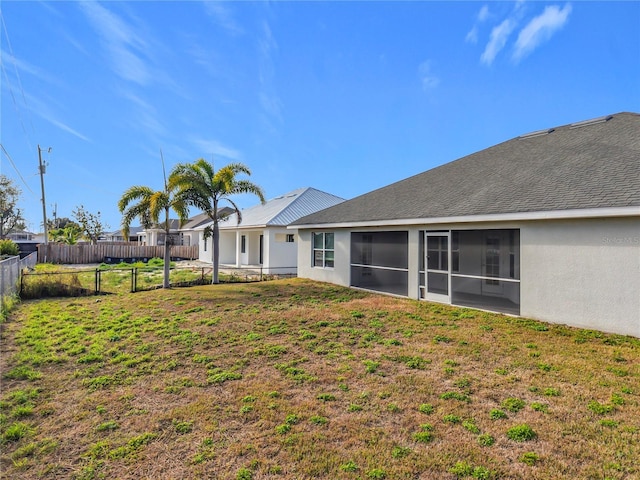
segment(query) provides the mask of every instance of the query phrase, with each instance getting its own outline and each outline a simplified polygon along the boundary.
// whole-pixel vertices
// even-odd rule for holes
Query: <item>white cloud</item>
[[[475,23],[471,30],[466,34],[465,40],[470,43],[477,43],[478,37],[479,24],[485,22],[489,17],[489,9],[488,5],[483,5],[477,15]]]
[[[221,144],[219,141],[206,139],[195,137],[190,137],[190,142],[195,145],[203,157],[210,155],[223,157],[235,161],[240,160],[242,156],[239,151]]]
[[[489,16],[489,9],[488,5],[483,5],[483,6],[479,12],[477,18],[479,22],[484,22]]]
[[[146,42],[128,25],[119,17],[96,2],[80,2],[79,5],[100,37],[109,54],[112,65],[116,73],[123,78],[142,85],[147,85],[152,77],[146,64],[135,51],[142,52],[146,46]]]
[[[205,9],[208,15],[213,18],[216,23],[233,35],[239,35],[244,33],[241,27],[237,23],[233,17],[231,9],[224,5],[223,2],[217,1],[205,1],[204,4]]]
[[[511,18],[507,18],[499,25],[493,28],[490,35],[490,39],[481,56],[481,62],[487,65],[491,64],[497,55],[504,47],[510,34],[512,33],[516,26],[515,20]]]
[[[571,4],[567,4],[561,9],[557,6],[546,6],[543,13],[532,19],[519,33],[515,46],[513,58],[517,61],[529,54],[542,43],[550,39],[552,35],[563,27],[567,22],[572,9]]]
[[[439,85],[440,80],[437,76],[433,74],[430,60],[426,60],[420,64],[419,69],[419,74],[422,86],[425,91],[432,89]]]

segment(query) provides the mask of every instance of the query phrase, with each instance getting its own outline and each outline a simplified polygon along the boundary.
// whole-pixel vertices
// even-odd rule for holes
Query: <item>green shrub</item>
[[[588,403],[588,409],[597,414],[602,415],[607,414],[611,412],[615,409],[615,405],[602,404],[594,400]]]
[[[9,239],[0,240],[0,256],[5,255],[10,256],[14,256],[19,255],[19,249],[16,243]]]
[[[434,409],[433,405],[429,404],[421,404],[418,408],[418,410],[422,413],[426,414],[430,414],[432,413]]]

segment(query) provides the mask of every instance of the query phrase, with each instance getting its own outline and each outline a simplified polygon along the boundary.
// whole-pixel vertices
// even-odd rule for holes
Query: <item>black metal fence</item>
[[[22,299],[33,299],[49,297],[69,297],[105,294],[122,294],[161,288],[163,284],[163,268],[133,267],[129,268],[108,268],[80,269],[68,268],[63,270],[47,272],[25,272],[21,277],[19,294]],[[268,273],[262,268],[237,268],[220,270],[219,283],[245,283],[295,277],[296,273],[274,273],[278,268],[269,268]],[[210,284],[212,276],[212,267],[174,267],[170,269],[170,287],[179,287]],[[292,272],[292,266],[280,270]]]

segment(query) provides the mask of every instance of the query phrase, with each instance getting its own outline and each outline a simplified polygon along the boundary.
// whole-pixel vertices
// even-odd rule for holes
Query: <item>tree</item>
[[[21,194],[21,190],[15,185],[11,179],[4,175],[0,174],[0,239],[4,238],[9,234],[15,231],[20,231],[26,229],[25,221],[23,217],[22,210],[17,206],[18,200]]]
[[[54,229],[49,230],[49,240],[54,242],[72,245],[76,244],[78,240],[82,234],[82,230],[80,226],[74,222],[68,222],[64,228],[60,228]]]
[[[219,221],[218,210],[220,202],[225,201],[229,203],[235,211],[239,225],[242,219],[240,210],[230,197],[237,194],[250,193],[255,194],[260,199],[261,203],[265,202],[263,191],[259,186],[247,180],[239,180],[235,178],[240,174],[252,175],[249,168],[240,163],[232,163],[216,171],[210,163],[202,158],[193,163],[184,163],[176,165],[172,171],[169,182],[178,187],[178,195],[182,197],[186,203],[195,207],[206,213],[213,223],[212,234],[213,239],[212,260],[213,268],[212,283],[219,284]]]
[[[102,235],[108,226],[101,221],[99,211],[95,215],[89,212],[81,205],[72,211],[72,215],[76,220],[80,227],[82,236],[93,244],[95,245],[100,235]]]
[[[173,210],[177,215],[181,224],[187,220],[189,212],[188,207],[181,196],[176,195],[175,186],[165,184],[165,190],[155,191],[147,186],[133,186],[126,190],[118,204],[119,210],[123,214],[122,223],[123,238],[128,238],[131,223],[138,218],[143,228],[147,229],[159,224],[161,215],[165,218],[162,222],[165,232],[164,259],[164,273],[163,288],[169,288],[170,258],[170,251],[171,245],[169,212]]]

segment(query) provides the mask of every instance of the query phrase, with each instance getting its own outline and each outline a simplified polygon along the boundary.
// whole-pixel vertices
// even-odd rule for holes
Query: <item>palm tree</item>
[[[178,187],[178,194],[187,203],[203,211],[213,221],[212,235],[213,239],[212,260],[213,267],[212,284],[219,283],[218,273],[219,269],[219,221],[218,210],[220,202],[227,201],[235,211],[239,225],[242,219],[241,211],[230,197],[237,194],[250,193],[255,194],[260,199],[261,203],[265,202],[263,191],[259,186],[247,180],[239,180],[235,178],[240,174],[252,175],[249,168],[241,163],[232,163],[216,171],[212,164],[201,158],[193,163],[182,163],[175,166],[169,178],[169,183]],[[206,242],[207,238],[207,230],[204,241]]]
[[[130,226],[134,219],[138,218],[142,226],[147,229],[160,223],[161,214],[164,213],[163,225],[165,232],[164,257],[164,273],[163,288],[169,288],[170,256],[170,226],[169,213],[172,209],[178,216],[180,224],[184,223],[188,218],[189,211],[188,206],[180,196],[176,194],[175,186],[166,185],[164,190],[157,191],[145,186],[133,186],[125,191],[118,204],[119,210],[123,214],[122,223],[123,238],[128,238]]]

